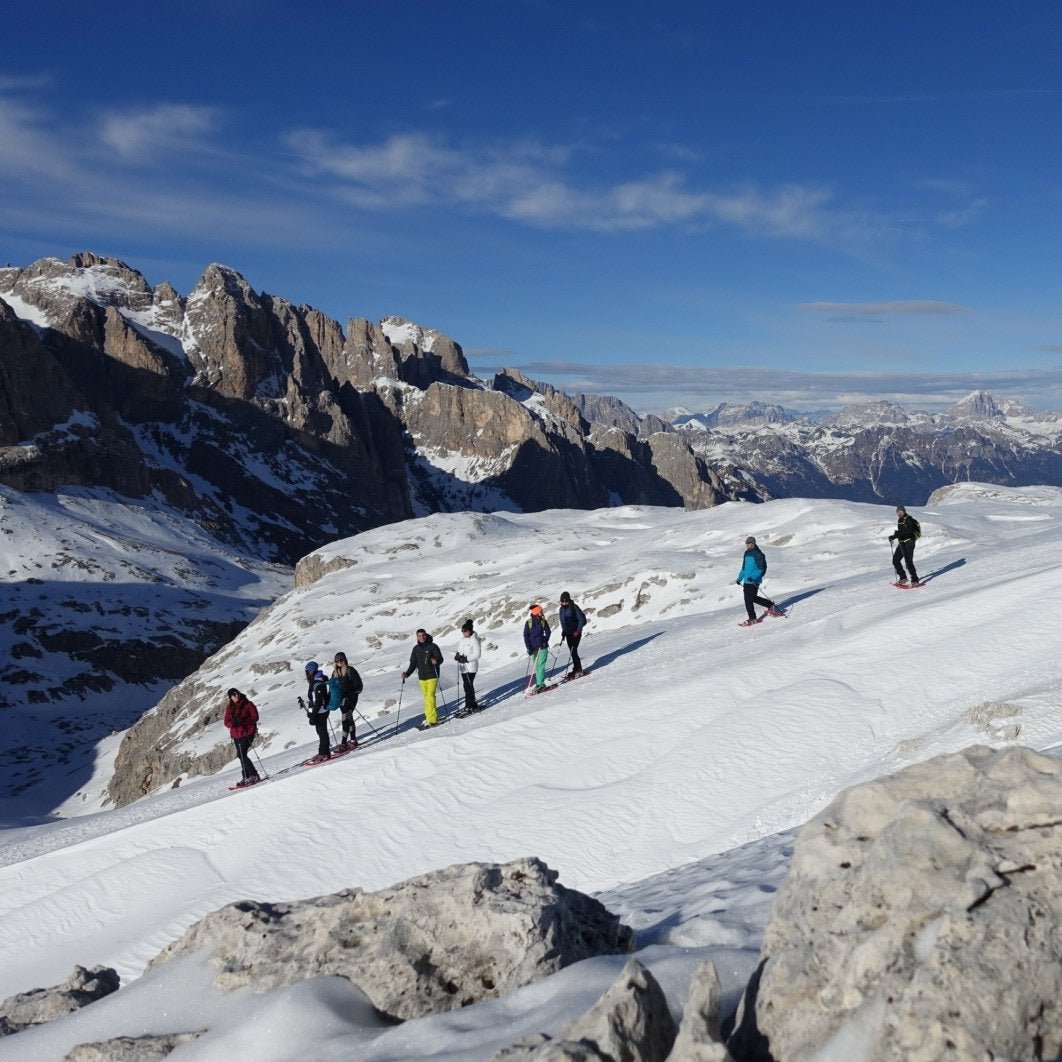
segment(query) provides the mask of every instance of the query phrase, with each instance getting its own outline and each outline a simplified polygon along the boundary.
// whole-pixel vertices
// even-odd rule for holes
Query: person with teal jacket
[[[745,542],[746,549],[741,569],[736,580],[737,584],[743,587],[745,605],[748,619],[739,626],[750,626],[762,621],[756,616],[755,605],[761,605],[767,608],[767,615],[779,617],[784,615],[783,611],[777,608],[770,599],[759,596],[759,589],[767,570],[767,561],[762,551],[757,545],[754,536],[749,536]]]
[[[538,693],[546,689],[545,673],[549,652],[549,644],[551,630],[540,605],[532,604],[523,630],[525,646],[534,666],[534,689],[529,692]]]

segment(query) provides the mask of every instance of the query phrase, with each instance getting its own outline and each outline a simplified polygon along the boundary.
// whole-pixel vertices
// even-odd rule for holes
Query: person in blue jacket
[[[753,536],[749,536],[745,542],[746,549],[741,569],[735,582],[743,587],[745,605],[748,618],[741,626],[750,626],[762,621],[756,616],[755,605],[761,605],[767,608],[766,615],[783,616],[784,614],[771,600],[760,596],[758,592],[767,569],[767,563],[764,555]]]

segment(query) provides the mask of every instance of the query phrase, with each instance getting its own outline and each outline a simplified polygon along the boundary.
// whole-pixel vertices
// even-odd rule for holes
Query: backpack
[[[916,540],[920,538],[922,533],[919,522],[914,517],[909,517],[913,532],[913,536]]]

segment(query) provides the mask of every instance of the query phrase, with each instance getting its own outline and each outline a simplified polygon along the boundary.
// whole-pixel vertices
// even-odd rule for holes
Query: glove
[[[895,535],[897,534],[890,534],[888,538],[889,541],[891,542],[895,540],[897,536]]]
[[[467,659],[465,655],[460,653],[456,653],[454,659],[458,662],[463,664],[467,662]]]
[[[407,678],[407,676],[403,673],[401,677],[401,683],[404,684]]]
[[[735,580],[736,585],[741,585],[741,579],[739,578]]]
[[[305,711],[306,707],[304,699],[300,695],[297,700],[299,707]]]

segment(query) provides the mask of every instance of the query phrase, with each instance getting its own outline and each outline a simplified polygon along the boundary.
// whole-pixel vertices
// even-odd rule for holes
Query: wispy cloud
[[[564,167],[579,153],[573,148],[527,140],[456,146],[422,134],[399,134],[377,144],[359,146],[337,143],[323,131],[306,129],[290,132],[285,142],[301,159],[309,173],[339,180],[336,195],[367,208],[380,209],[416,204],[460,206],[537,227],[616,232],[640,230],[693,223],[729,225],[757,235],[776,238],[825,239],[867,227],[853,216],[831,209],[832,192],[822,187],[787,184],[767,189],[750,184],[734,190],[696,189],[682,173],[670,169],[612,185],[583,184]]]
[[[890,316],[928,315],[935,316],[944,316],[968,312],[968,308],[954,303],[932,300],[897,300],[854,303],[821,301],[800,304],[800,308],[829,315],[827,321],[839,323],[881,323]]]
[[[105,115],[101,123],[100,140],[127,160],[154,161],[175,151],[186,151],[201,144],[203,137],[217,129],[221,113],[214,107],[196,107],[178,104],[162,104],[149,108],[131,110]]]

